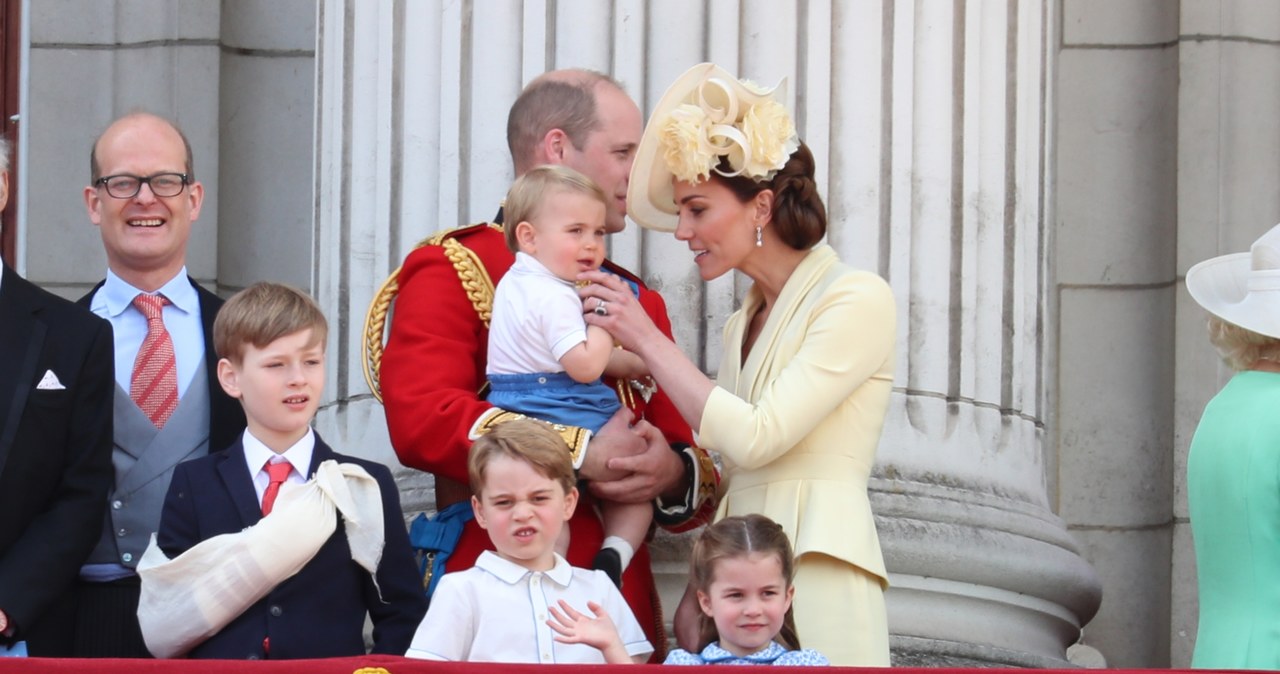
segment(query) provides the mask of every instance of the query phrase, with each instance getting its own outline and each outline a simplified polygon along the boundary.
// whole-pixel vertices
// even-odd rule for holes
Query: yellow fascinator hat
[[[726,177],[745,176],[757,182],[771,180],[800,145],[792,117],[784,104],[786,79],[769,89],[738,79],[716,64],[702,63],[688,70],[669,87],[654,109],[642,136],[630,175],[627,198],[628,216],[647,229],[670,232],[676,230],[678,209],[674,201],[672,179],[695,183],[709,179],[713,171]],[[728,168],[721,168],[722,159]]]

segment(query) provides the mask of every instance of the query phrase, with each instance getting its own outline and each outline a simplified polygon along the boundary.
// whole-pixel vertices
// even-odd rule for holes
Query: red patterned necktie
[[[162,428],[176,409],[179,400],[176,376],[176,363],[173,343],[162,319],[162,308],[171,303],[162,295],[139,294],[132,302],[147,319],[147,333],[137,353],[131,378],[130,393],[132,399],[157,428]]]
[[[269,461],[263,466],[269,477],[269,483],[263,495],[261,508],[263,516],[268,515],[271,511],[282,484],[287,478],[291,471],[292,467],[288,460],[275,463]]]

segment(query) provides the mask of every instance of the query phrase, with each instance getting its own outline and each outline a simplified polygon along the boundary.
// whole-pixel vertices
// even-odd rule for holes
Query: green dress
[[[1200,615],[1192,666],[1199,668],[1244,669],[1280,669],[1280,374],[1246,370],[1235,375],[1207,405],[1190,445],[1187,469],[1188,497],[1198,572]]]

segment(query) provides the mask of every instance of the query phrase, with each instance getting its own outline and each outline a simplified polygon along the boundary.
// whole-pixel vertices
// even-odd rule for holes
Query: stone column
[[[892,585],[888,595],[895,664],[1062,666],[1064,652],[1096,609],[1101,588],[1048,500],[1053,460],[1046,447],[1046,428],[1053,422],[1047,385],[1054,373],[1047,358],[1057,346],[1046,332],[1050,269],[1046,263],[1052,203],[1047,174],[1052,103],[1050,38],[1056,30],[1052,3],[886,3],[880,16],[848,16],[846,25],[883,26],[879,39],[884,57],[876,70],[855,59],[832,67],[844,83],[861,83],[848,95],[865,109],[877,107],[883,143],[868,153],[880,156],[877,174],[865,169],[860,183],[841,185],[841,195],[880,194],[880,203],[867,203],[852,219],[863,232],[852,251],[867,250],[899,296],[901,349],[895,396],[871,487]]]

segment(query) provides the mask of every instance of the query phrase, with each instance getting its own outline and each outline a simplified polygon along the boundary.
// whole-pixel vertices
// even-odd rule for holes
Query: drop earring
[[[758,249],[763,246],[762,231],[762,226],[757,225],[755,233],[755,245]]]

